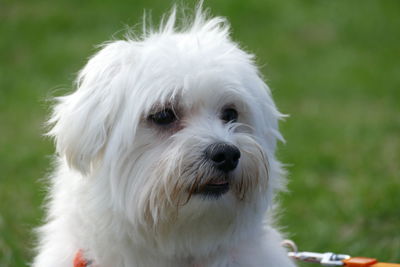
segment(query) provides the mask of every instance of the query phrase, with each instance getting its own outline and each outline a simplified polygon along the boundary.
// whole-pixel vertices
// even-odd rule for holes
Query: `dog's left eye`
[[[223,110],[221,115],[221,119],[226,123],[232,122],[236,122],[238,118],[238,113],[236,109],[232,108],[227,108]]]
[[[177,119],[176,115],[172,109],[165,109],[161,111],[153,114],[149,116],[149,120],[150,120],[156,124],[162,126],[166,126],[176,121]]]

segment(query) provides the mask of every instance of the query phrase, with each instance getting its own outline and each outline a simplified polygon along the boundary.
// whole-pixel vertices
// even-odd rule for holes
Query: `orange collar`
[[[92,261],[85,259],[83,254],[83,250],[80,249],[76,254],[74,258],[73,265],[73,267],[90,267],[92,265]]]

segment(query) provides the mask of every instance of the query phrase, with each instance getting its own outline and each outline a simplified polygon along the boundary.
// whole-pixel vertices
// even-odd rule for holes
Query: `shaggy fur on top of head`
[[[278,120],[283,117],[276,108],[269,89],[262,79],[251,54],[242,50],[229,36],[229,24],[221,17],[207,17],[200,4],[192,21],[177,29],[176,8],[157,30],[144,27],[143,36],[105,43],[80,72],[77,79],[75,92],[58,98],[49,123],[52,127],[48,134],[55,140],[57,154],[57,167],[51,179],[46,223],[38,230],[40,242],[33,267],[70,267],[77,252],[82,251],[85,258],[100,267],[165,266],[251,266],[294,267],[281,246],[281,234],[271,226],[270,215],[276,192],[284,188],[285,181],[281,165],[275,157],[276,142],[283,139],[278,128]]]

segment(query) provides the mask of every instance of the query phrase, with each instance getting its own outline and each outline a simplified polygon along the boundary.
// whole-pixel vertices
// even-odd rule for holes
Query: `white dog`
[[[229,38],[229,27],[223,17],[207,18],[199,7],[191,23],[177,30],[175,10],[157,31],[149,30],[140,38],[109,42],[91,59],[79,74],[76,91],[59,99],[51,119],[52,128],[49,134],[54,137],[58,153],[57,168],[52,180],[46,224],[39,229],[40,243],[33,267],[61,267],[84,266],[108,267],[159,266],[245,266],[290,267],[294,266],[281,244],[281,234],[271,226],[270,213],[276,192],[284,187],[281,165],[274,156],[277,140],[282,139],[278,129],[278,120],[281,116],[271,98],[269,89],[261,78],[251,55],[243,51]]]

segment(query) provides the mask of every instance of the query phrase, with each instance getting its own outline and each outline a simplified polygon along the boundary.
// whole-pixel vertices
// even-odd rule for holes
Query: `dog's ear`
[[[260,74],[252,76],[251,83],[247,86],[252,89],[251,93],[254,98],[252,102],[257,104],[252,106],[255,107],[253,111],[256,119],[254,123],[256,130],[262,138],[260,141],[267,151],[273,155],[275,152],[277,144],[277,141],[285,142],[285,141],[279,130],[278,121],[283,119],[287,117],[287,115],[280,113],[277,108],[273,100],[270,89],[267,84],[263,80]]]
[[[121,69],[123,56],[126,56],[126,50],[127,42],[123,41],[118,41],[106,45],[96,54],[92,57],[84,68],[80,72],[76,83],[77,89],[72,94],[58,98],[51,117],[49,123],[52,127],[48,135],[54,138],[58,154],[66,160],[69,166],[85,174],[89,173],[94,160],[99,157],[106,143],[119,108],[122,95],[120,86],[121,82]]]

